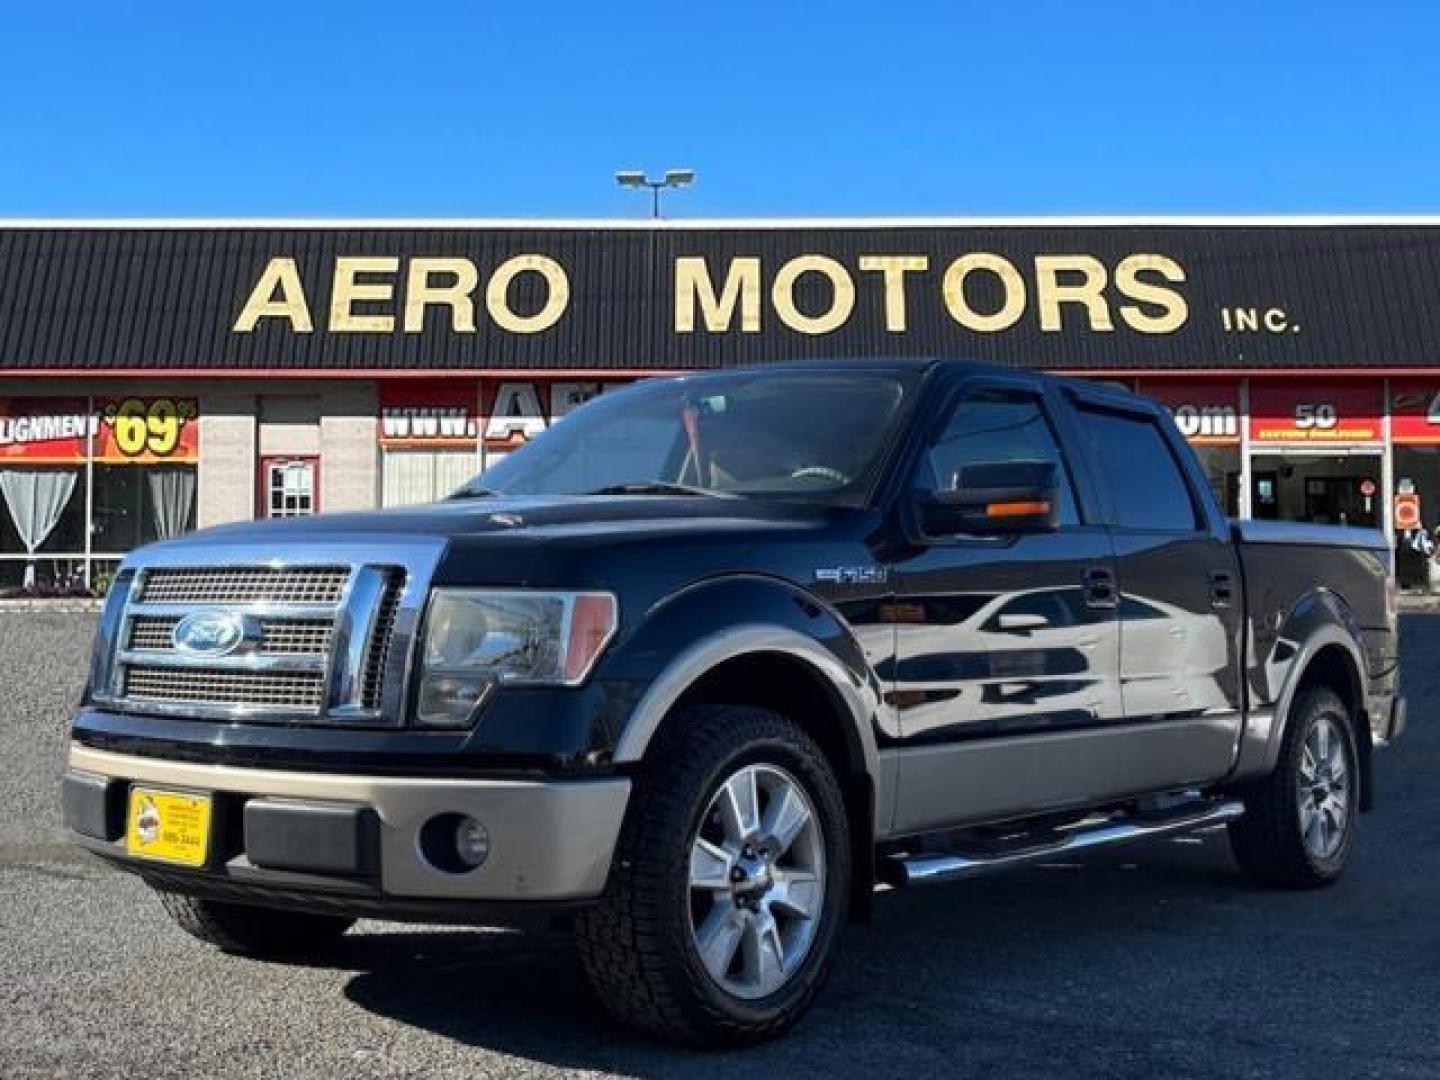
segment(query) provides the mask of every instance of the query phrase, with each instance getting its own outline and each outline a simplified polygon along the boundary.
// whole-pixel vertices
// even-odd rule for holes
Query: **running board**
[[[882,880],[897,887],[947,882],[972,877],[1099,848],[1189,832],[1202,828],[1235,820],[1244,814],[1244,804],[1237,801],[1208,802],[1202,807],[1183,807],[1161,816],[1111,818],[1090,827],[1082,825],[1041,843],[1020,844],[1011,849],[967,854],[960,852],[925,852],[907,856],[897,855],[882,860],[878,869]]]

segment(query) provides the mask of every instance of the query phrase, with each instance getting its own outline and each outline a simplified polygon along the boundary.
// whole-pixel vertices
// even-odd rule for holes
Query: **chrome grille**
[[[184,604],[240,604],[267,603],[301,605],[335,605],[341,600],[350,572],[348,567],[307,567],[289,568],[252,567],[248,568],[160,568],[147,571],[137,600],[147,603]]]
[[[298,619],[266,618],[260,620],[261,637],[256,650],[260,655],[323,654],[328,652],[334,622],[328,618],[310,618]],[[152,651],[173,651],[173,631],[182,616],[136,616],[131,619],[128,646],[131,650]]]
[[[431,578],[447,543],[437,536],[363,536],[328,537],[325,543],[193,542],[137,552],[124,561],[101,620],[100,641],[91,675],[96,701],[119,709],[202,720],[394,727],[404,724],[409,658]],[[183,620],[201,614],[219,618],[196,620],[191,647],[176,648],[174,637]],[[198,562],[177,561],[188,555]]]
[[[272,709],[276,708],[318,711],[324,703],[324,672],[256,672],[216,669],[150,667],[136,665],[125,669],[123,694],[128,699],[161,702],[189,702]]]
[[[260,654],[323,654],[328,652],[333,626],[332,620],[325,619],[284,620],[274,619],[265,619],[261,621],[262,633],[259,649]]]
[[[129,632],[128,647],[134,650],[170,650],[173,646],[172,636],[175,625],[181,620],[177,617],[136,617],[131,620]]]
[[[375,620],[375,627],[366,656],[366,661],[361,690],[361,703],[363,707],[372,709],[379,708],[382,700],[385,677],[393,642],[396,616],[404,585],[403,576],[396,574],[388,583]]]

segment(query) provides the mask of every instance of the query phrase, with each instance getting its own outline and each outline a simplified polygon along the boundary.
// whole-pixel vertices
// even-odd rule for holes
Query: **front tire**
[[[1339,877],[1353,848],[1356,817],[1360,801],[1358,757],[1350,712],[1339,695],[1324,686],[1301,691],[1287,729],[1275,771],[1243,791],[1246,815],[1228,825],[1233,853],[1242,870],[1253,880],[1266,886],[1299,889],[1327,886]]]
[[[356,921],[350,918],[274,909],[217,901],[178,893],[159,891],[162,905],[174,921],[190,935],[227,953],[271,959],[285,959],[316,954],[333,945]]]
[[[746,707],[704,706],[683,709],[668,719],[647,758],[619,844],[609,886],[600,905],[577,918],[577,940],[584,969],[602,1004],[621,1020],[668,1041],[694,1045],[750,1044],[783,1033],[807,1010],[825,981],[850,888],[850,838],[843,797],[833,769],[816,743],[791,721],[768,711]]]

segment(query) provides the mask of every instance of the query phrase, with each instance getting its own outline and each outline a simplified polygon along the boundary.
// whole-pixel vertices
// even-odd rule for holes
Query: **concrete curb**
[[[0,599],[0,613],[11,612],[91,613],[98,612],[103,604],[103,599],[82,597],[61,597],[57,598],[18,598]]]

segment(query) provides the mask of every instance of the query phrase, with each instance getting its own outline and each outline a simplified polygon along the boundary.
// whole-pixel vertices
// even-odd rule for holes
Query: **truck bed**
[[[1393,556],[1385,536],[1375,529],[1250,520],[1231,522],[1243,573],[1247,620],[1247,678],[1253,708],[1275,704],[1291,671],[1295,642],[1305,640],[1310,622],[1331,617],[1350,629],[1363,648],[1372,690],[1395,677],[1398,644],[1391,601]]]

